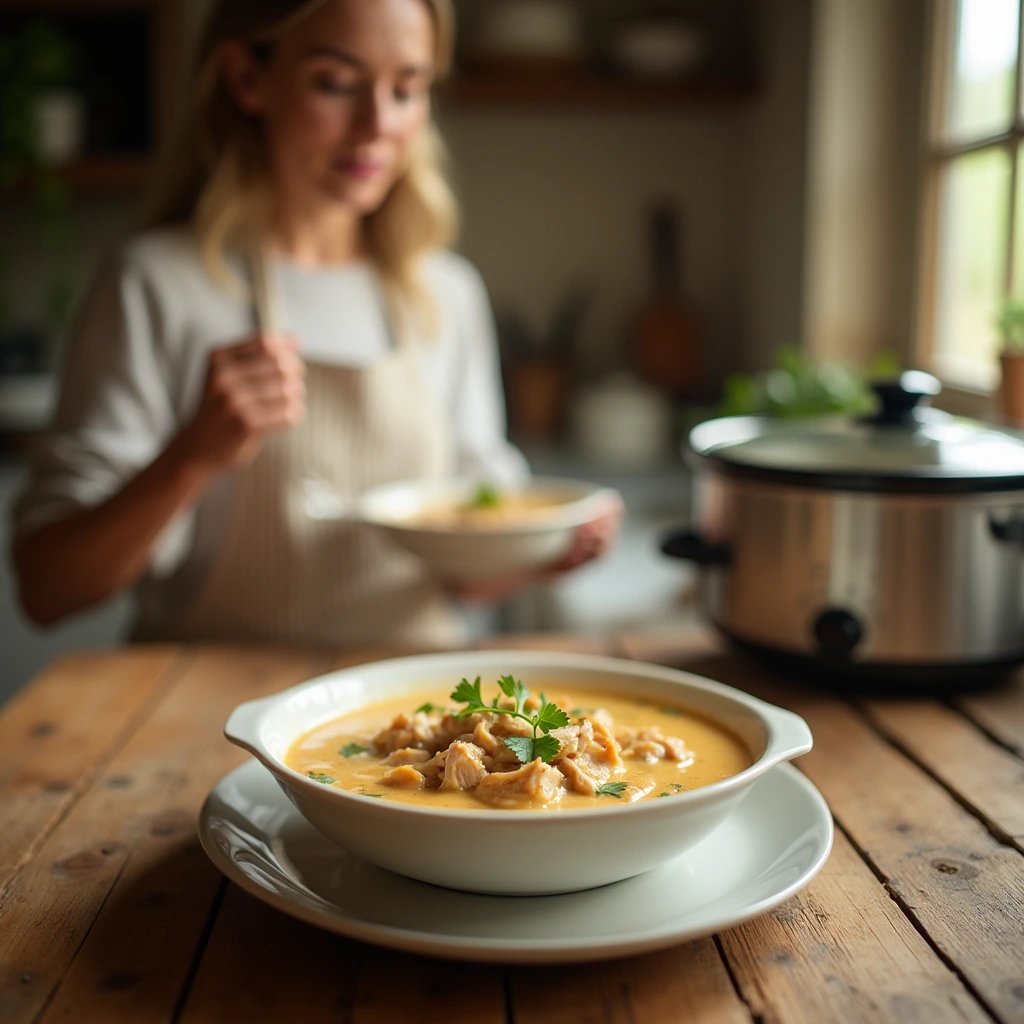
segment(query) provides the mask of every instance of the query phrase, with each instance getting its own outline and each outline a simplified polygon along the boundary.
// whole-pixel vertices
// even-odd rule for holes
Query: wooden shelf
[[[65,182],[73,194],[101,194],[137,190],[144,186],[151,168],[151,160],[144,156],[87,156],[68,164],[52,168],[52,173]],[[24,177],[19,177],[1,197],[24,195],[29,189],[29,181]]]
[[[145,183],[151,167],[151,160],[144,156],[88,156],[59,169],[59,173],[75,192],[111,192],[141,188]]]
[[[440,96],[444,105],[451,109],[492,106],[519,106],[535,108],[598,107],[647,107],[696,106],[738,102],[753,96],[756,90],[753,82],[736,79],[649,80],[597,76],[551,75],[465,75],[454,77],[440,88]]]

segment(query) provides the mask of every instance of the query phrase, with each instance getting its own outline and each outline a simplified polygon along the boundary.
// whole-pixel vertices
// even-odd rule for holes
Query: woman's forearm
[[[153,544],[174,515],[196,503],[216,472],[190,456],[182,439],[178,438],[148,466],[111,497],[99,505],[40,528],[20,542],[14,550],[14,561],[19,577],[21,603],[27,614],[38,623],[46,626],[132,586],[146,570]]]

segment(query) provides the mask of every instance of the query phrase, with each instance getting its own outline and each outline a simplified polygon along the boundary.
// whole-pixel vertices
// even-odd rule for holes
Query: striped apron
[[[416,558],[400,550],[372,527],[345,517],[346,510],[367,488],[397,480],[443,478],[453,472],[454,454],[450,428],[424,380],[414,342],[396,339],[388,356],[364,368],[307,363],[305,416],[300,425],[268,434],[254,462],[233,474],[231,505],[218,554],[193,599],[171,627],[169,639],[308,643],[341,646],[376,644],[423,647],[453,645],[461,639],[461,626],[448,598]],[[272,331],[278,321],[263,259],[255,260],[253,280],[260,329]]]

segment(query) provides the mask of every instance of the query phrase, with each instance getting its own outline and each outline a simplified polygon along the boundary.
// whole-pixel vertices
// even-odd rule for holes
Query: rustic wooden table
[[[210,786],[245,756],[221,738],[221,726],[235,703],[283,688],[330,668],[387,655],[377,650],[339,656],[298,651],[209,648],[141,648],[63,658],[26,689],[0,714],[0,1021],[198,1021],[492,1022],[735,1022],[1024,1021],[1024,681],[994,692],[946,700],[846,700],[770,676],[724,651],[704,632],[696,630],[609,638],[517,638],[515,645],[598,651],[686,667],[767,697],[802,713],[815,732],[815,750],[797,763],[826,796],[837,822],[836,844],[825,868],[808,888],[773,912],[721,934],[646,956],[582,966],[509,969],[418,958],[365,946],[316,930],[267,907],[220,877],[195,838],[197,813]]]

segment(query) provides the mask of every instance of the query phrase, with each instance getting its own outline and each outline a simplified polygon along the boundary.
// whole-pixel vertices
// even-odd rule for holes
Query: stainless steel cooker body
[[[665,552],[701,563],[702,602],[707,615],[725,634],[759,647],[850,669],[954,667],[1024,661],[1024,490],[994,493],[912,494],[824,489],[753,479],[728,473],[710,460],[698,460],[695,502],[696,531],[667,539]]]

